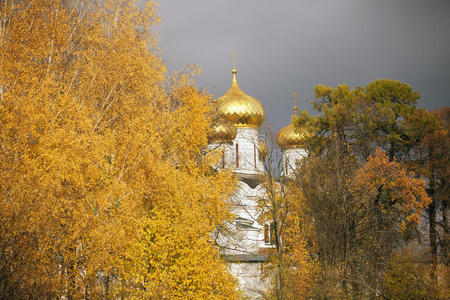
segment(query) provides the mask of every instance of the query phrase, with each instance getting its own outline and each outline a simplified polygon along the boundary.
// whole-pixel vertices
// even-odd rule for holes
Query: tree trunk
[[[444,195],[443,199],[442,200],[442,212],[443,224],[443,228],[444,234],[443,232],[442,252],[444,259],[445,264],[448,265],[449,263],[448,253],[449,241],[449,236],[448,215],[448,195]]]
[[[431,271],[430,275],[433,286],[436,282],[436,275],[437,253],[437,247],[436,224],[436,210],[435,201],[433,198],[433,200],[429,207],[428,206],[429,224],[429,235],[430,249]]]
[[[281,300],[285,299],[284,285],[283,270],[283,254],[282,249],[281,238],[279,235],[278,226],[278,222],[274,222],[274,229],[276,245],[278,258],[278,266],[279,286],[279,295]]]
[[[430,254],[431,262],[436,265],[437,259],[437,246],[436,225],[436,210],[435,201],[433,200],[428,209],[429,219],[429,230],[430,250]]]

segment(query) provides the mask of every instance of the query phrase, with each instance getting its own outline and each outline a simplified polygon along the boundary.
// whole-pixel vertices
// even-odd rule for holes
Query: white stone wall
[[[233,223],[229,225],[227,232],[229,234],[222,236],[220,244],[226,246],[225,254],[257,254],[260,248],[264,246],[264,228],[258,222],[257,199],[262,196],[260,185],[254,189],[253,189],[244,182],[239,181],[235,192],[231,200],[234,206],[233,211],[236,217]]]
[[[219,156],[219,161],[212,167],[219,169],[225,166],[225,168],[234,168],[235,164],[235,152],[233,148],[233,143],[221,142],[212,142],[207,146],[208,151],[215,151],[217,152]]]
[[[264,226],[258,223],[258,215],[257,202],[260,197],[264,197],[265,193],[262,185],[252,188],[244,182],[240,181],[237,185],[237,188],[232,199],[234,203],[234,207],[233,211],[236,216],[235,220],[230,226],[228,231],[231,235],[221,237],[221,243],[226,246],[225,254],[240,258],[247,256],[256,259],[260,259],[264,257],[261,250],[268,248],[272,248],[275,246],[265,244],[264,239]],[[261,279],[261,271],[264,262],[246,261],[233,261],[229,263],[230,267],[230,271],[238,281],[240,290],[250,299],[264,299],[263,295],[267,291],[269,283]]]
[[[263,171],[263,163],[259,160],[258,149],[258,129],[250,127],[238,127],[236,137],[233,143],[234,149],[236,152],[236,144],[238,144],[239,160],[239,169],[256,173]]]
[[[237,134],[235,139],[232,143],[222,142],[213,142],[208,145],[208,151],[223,151],[224,154],[225,164],[221,162],[213,167],[219,168],[223,167],[233,169],[235,173],[250,174],[259,174],[264,172],[264,162],[260,158],[258,147],[258,129],[251,127],[237,127]],[[237,169],[236,156],[236,145],[238,145],[239,166]]]
[[[247,297],[251,299],[265,299],[265,295],[268,283],[267,280],[262,280],[261,277],[262,263],[234,263],[230,264],[230,270],[233,275],[239,279],[239,288],[245,295]]]
[[[236,216],[236,223],[241,233],[242,240],[239,249],[246,253],[258,253],[260,247],[264,246],[263,226],[258,223],[258,215],[257,206],[259,197],[263,197],[261,186],[259,186],[253,189],[243,182],[239,182],[235,199],[235,203],[233,212]],[[252,228],[246,228],[245,223]]]
[[[285,176],[290,176],[294,175],[294,173],[296,166],[297,162],[307,156],[307,154],[308,154],[306,150],[301,148],[293,148],[289,149],[285,149],[283,152],[282,160],[284,173]]]
[[[246,257],[262,259],[261,249],[274,247],[271,245],[266,245],[264,241],[264,226],[258,223],[258,212],[257,207],[259,198],[264,196],[264,190],[262,186],[258,184],[258,175],[264,171],[263,161],[259,159],[258,146],[258,128],[238,127],[236,137],[233,143],[225,144],[213,143],[208,146],[208,150],[217,149],[221,151],[225,154],[225,167],[231,169],[241,178],[246,178],[238,182],[236,190],[231,200],[229,201],[233,201],[234,207],[233,211],[236,216],[235,221],[231,224],[227,224],[223,230],[217,236],[217,243],[223,247],[223,254],[227,255],[236,259],[235,261],[231,260],[230,265],[230,271],[238,280],[240,289],[244,292],[245,296],[251,299],[263,299],[264,293],[269,285],[261,280],[261,272],[263,262],[245,261]],[[239,167],[236,169],[236,143],[238,146],[238,151]],[[251,178],[253,188],[247,184]],[[221,168],[223,164],[220,162],[216,167]]]

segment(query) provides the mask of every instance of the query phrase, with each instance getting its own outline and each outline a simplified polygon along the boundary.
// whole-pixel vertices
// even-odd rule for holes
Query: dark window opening
[[[272,222],[268,223],[267,222],[264,226],[264,243],[270,245],[275,245],[275,232],[274,223]]]

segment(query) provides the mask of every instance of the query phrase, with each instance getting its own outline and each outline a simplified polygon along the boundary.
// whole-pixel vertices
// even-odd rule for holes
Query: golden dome
[[[300,128],[302,129],[295,128],[293,122],[288,125],[280,130],[277,136],[277,141],[279,145],[282,149],[297,148],[304,148],[304,142],[306,138],[310,136],[310,132],[308,132],[306,128]]]
[[[230,122],[226,120],[221,119],[217,119],[219,120],[215,121],[208,135],[208,140],[211,142],[233,142],[236,136],[237,131],[235,126]]]
[[[232,71],[233,75],[232,83],[228,91],[221,97],[217,98],[218,112],[221,116],[230,121],[236,126],[241,127],[259,127],[263,124],[265,117],[265,113],[264,108],[258,100],[248,95],[241,90],[236,79],[236,70],[235,67]]]

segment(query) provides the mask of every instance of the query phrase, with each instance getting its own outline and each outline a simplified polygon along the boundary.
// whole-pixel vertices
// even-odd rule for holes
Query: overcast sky
[[[423,95],[418,105],[432,109],[450,105],[450,0],[232,0],[160,0],[159,13],[163,21],[158,30],[165,62],[171,70],[182,69],[191,64],[199,65],[203,71],[197,79],[197,86],[213,93],[213,84],[217,83],[217,96],[223,95],[231,83],[232,52],[237,51],[238,82],[245,92],[261,101],[266,111],[266,122],[277,128],[287,126],[292,110],[291,92],[297,89],[297,107],[313,112],[310,101],[314,99],[314,86],[319,83],[335,86],[344,82],[352,87],[363,86],[376,79],[391,78],[408,83]]]

